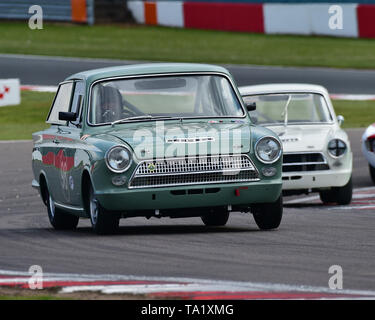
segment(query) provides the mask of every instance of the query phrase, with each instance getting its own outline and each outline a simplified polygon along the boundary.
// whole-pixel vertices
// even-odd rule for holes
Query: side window
[[[83,100],[85,89],[84,82],[82,81],[77,81],[75,84],[74,90],[74,94],[72,100],[71,112],[73,112],[77,114],[77,120],[72,123],[77,126],[80,122],[80,116],[82,111],[81,109],[83,104]]]
[[[69,112],[70,110],[71,99],[73,86],[74,82],[68,82],[60,85],[53,104],[47,119],[47,123],[63,125],[67,124],[66,123],[66,121],[63,121],[59,120],[59,112]]]

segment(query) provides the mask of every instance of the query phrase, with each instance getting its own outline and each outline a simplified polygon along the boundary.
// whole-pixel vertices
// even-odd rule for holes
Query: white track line
[[[291,200],[287,201],[284,201],[284,204],[295,204],[308,202],[316,200],[318,200],[321,198],[318,196],[307,196],[309,197],[305,197]],[[357,188],[353,189],[353,193],[365,191],[374,191],[374,195],[375,193],[375,187],[364,187],[362,188]],[[359,195],[354,194],[353,197],[353,199],[357,199],[366,198],[370,196],[369,194],[363,195],[359,194]]]
[[[338,100],[347,100],[362,101],[375,100],[375,95],[361,94],[330,94],[331,99]]]
[[[56,92],[57,90],[57,86],[49,86],[31,85],[21,85],[21,91],[26,91],[43,92]]]

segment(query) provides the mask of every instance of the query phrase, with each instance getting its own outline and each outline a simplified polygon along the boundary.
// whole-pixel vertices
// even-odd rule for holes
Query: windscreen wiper
[[[164,119],[162,118],[169,119],[174,117],[166,116],[154,116],[146,114],[146,115],[135,116],[129,117],[122,119],[117,120],[112,122],[111,125],[111,126],[115,126],[113,125],[117,124],[133,120],[151,119]]]

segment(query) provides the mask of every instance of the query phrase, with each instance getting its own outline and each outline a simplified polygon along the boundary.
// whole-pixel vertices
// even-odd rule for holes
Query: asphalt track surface
[[[325,86],[330,93],[353,94],[375,94],[375,70],[351,70],[323,68],[274,67],[262,66],[246,66],[224,65],[230,70],[239,86],[267,83],[291,83],[298,82],[318,84]],[[36,85],[56,85],[70,75],[85,70],[127,64],[138,63],[135,61],[111,60],[49,57],[13,55],[0,54],[0,79],[13,78],[20,78],[21,84]]]
[[[309,201],[285,206],[283,220],[279,229],[274,231],[259,231],[250,214],[232,213],[227,226],[218,228],[205,228],[199,218],[181,219],[147,219],[142,218],[122,219],[119,234],[108,236],[98,236],[92,233],[88,220],[81,220],[76,231],[55,231],[49,225],[46,210],[36,191],[31,188],[31,161],[32,141],[11,143],[0,141],[0,270],[27,271],[30,265],[41,265],[44,272],[102,274],[115,274],[145,276],[179,277],[301,285],[327,287],[329,278],[328,270],[331,265],[340,265],[343,269],[344,289],[375,290],[375,284],[375,209],[349,209],[323,206],[317,201]],[[354,154],[354,188],[373,187],[368,172],[367,162],[361,154],[359,142],[363,129],[348,130]]]

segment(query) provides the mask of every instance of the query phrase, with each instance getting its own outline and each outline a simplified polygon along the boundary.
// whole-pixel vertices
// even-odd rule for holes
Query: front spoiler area
[[[95,191],[95,194],[100,203],[106,210],[113,211],[127,211],[148,210],[194,208],[225,206],[231,205],[238,206],[246,206],[257,203],[268,203],[275,202],[281,194],[282,184],[279,178],[278,180],[272,180],[246,183],[201,185],[158,188],[132,189],[134,190],[117,188],[116,191],[106,192]]]
[[[297,172],[293,173],[283,174],[283,184],[282,189],[285,190],[315,189],[324,188],[337,187],[341,187],[347,184],[352,174],[352,168],[338,171],[329,170],[308,172]]]

